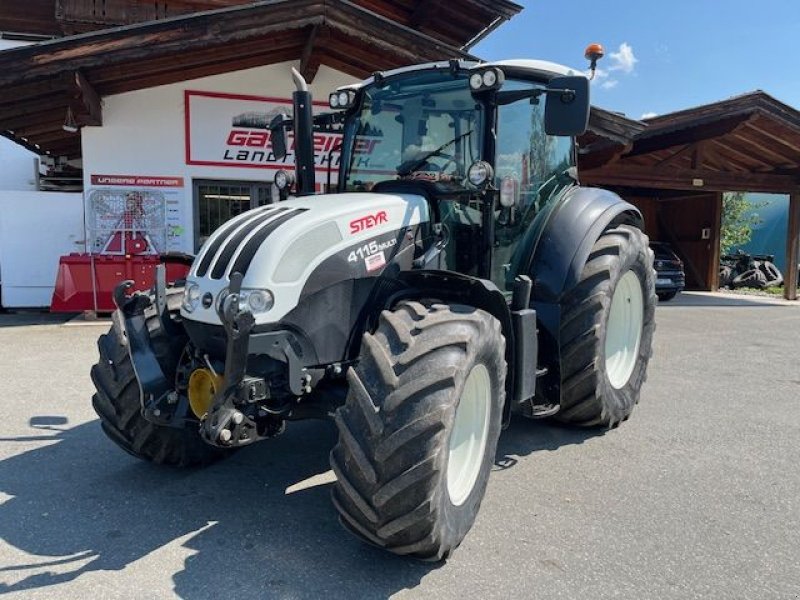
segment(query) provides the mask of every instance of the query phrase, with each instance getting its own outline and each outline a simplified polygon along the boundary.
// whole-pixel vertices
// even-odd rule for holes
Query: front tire
[[[628,418],[639,398],[652,350],[652,339],[655,327],[654,315],[656,302],[653,254],[646,235],[635,227],[622,225],[605,232],[595,244],[585,265],[579,283],[566,295],[562,305],[562,318],[560,330],[561,350],[561,408],[555,417],[559,421],[576,425],[613,427]]]
[[[99,361],[91,368],[91,378],[97,390],[92,399],[93,408],[100,418],[102,429],[111,440],[128,453],[140,459],[169,466],[194,467],[209,464],[227,455],[231,451],[213,447],[203,442],[198,429],[181,429],[156,425],[146,420],[141,413],[140,391],[129,353],[121,322],[121,315],[118,310],[113,316],[113,324],[109,332],[98,339]],[[152,306],[146,310],[148,328],[151,332],[153,349],[166,375],[173,376],[181,353],[188,339],[185,335],[172,339],[159,332],[158,317]],[[170,315],[174,318],[178,315],[183,288],[171,288],[166,291]]]
[[[505,393],[505,341],[498,321],[484,311],[462,305],[435,305],[428,307],[416,302],[403,302],[392,311],[382,312],[376,333],[364,335],[359,365],[348,372],[349,391],[345,405],[335,414],[340,437],[331,454],[331,466],[338,479],[331,496],[345,527],[363,540],[396,553],[428,560],[440,560],[450,555],[471,528],[484,495],[499,439]]]

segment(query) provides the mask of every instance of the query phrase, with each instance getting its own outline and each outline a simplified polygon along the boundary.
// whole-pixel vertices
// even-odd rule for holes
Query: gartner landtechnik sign
[[[282,113],[292,116],[292,102],[288,99],[186,90],[185,97],[186,164],[193,165],[290,170],[294,168],[293,137],[289,134],[289,153],[283,160],[276,160],[270,138],[269,124],[276,115]],[[319,133],[314,136],[315,160],[317,167],[317,182],[327,180],[327,171],[331,168],[334,181],[338,170],[341,141],[341,135],[327,133]],[[324,109],[325,105],[321,103],[315,109]]]

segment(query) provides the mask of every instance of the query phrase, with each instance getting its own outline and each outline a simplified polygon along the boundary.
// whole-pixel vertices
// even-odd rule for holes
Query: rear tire
[[[671,300],[675,298],[678,293],[677,291],[671,291],[669,292],[657,292],[657,297],[660,302],[666,302]]]
[[[652,338],[655,327],[654,315],[656,302],[653,254],[646,235],[635,227],[622,225],[605,232],[595,244],[586,262],[579,282],[565,297],[561,305],[562,317],[560,329],[561,351],[561,410],[554,416],[558,421],[583,426],[615,426],[629,417],[638,400],[652,350]]]
[[[140,459],[170,466],[191,467],[209,464],[227,455],[231,451],[213,447],[202,441],[198,429],[181,429],[156,425],[146,420],[141,414],[140,391],[128,352],[126,339],[121,326],[121,316],[118,310],[113,317],[113,325],[108,333],[99,337],[98,344],[100,359],[91,369],[91,377],[97,390],[92,399],[93,408],[100,418],[102,429],[110,439],[128,453]],[[167,377],[174,377],[175,368],[187,340],[185,335],[172,340],[162,335],[155,335],[152,340],[153,349]],[[173,319],[178,314],[183,288],[169,288],[167,302]],[[146,310],[148,329],[152,332],[160,331],[156,311],[152,307]]]
[[[458,546],[472,526],[482,501],[495,455],[505,397],[505,341],[498,321],[482,310],[460,305],[435,305],[428,307],[416,302],[403,302],[391,311],[382,312],[376,333],[364,335],[359,364],[348,371],[349,391],[345,405],[335,414],[340,437],[331,454],[331,466],[338,479],[331,495],[343,525],[362,540],[396,553],[428,560],[443,560]]]

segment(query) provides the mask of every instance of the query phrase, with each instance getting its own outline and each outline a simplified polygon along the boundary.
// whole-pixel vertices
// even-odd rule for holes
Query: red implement
[[[191,264],[191,257],[183,255],[97,255],[73,253],[60,258],[58,273],[50,308],[52,312],[79,312],[89,310],[100,312],[113,312],[116,308],[113,301],[113,291],[117,284],[125,280],[134,280],[133,290],[149,290],[154,284],[156,266],[162,263],[166,265],[166,278],[168,284],[186,278]]]

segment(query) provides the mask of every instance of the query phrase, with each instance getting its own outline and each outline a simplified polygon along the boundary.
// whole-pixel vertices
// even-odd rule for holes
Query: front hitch
[[[250,332],[255,324],[255,320],[246,303],[240,303],[240,295],[243,275],[237,272],[231,275],[229,292],[217,308],[217,312],[223,325],[227,338],[224,383],[214,395],[211,408],[202,422],[201,435],[207,443],[217,446],[239,446],[249,444],[262,438],[254,421],[235,406],[235,402],[246,373]]]

